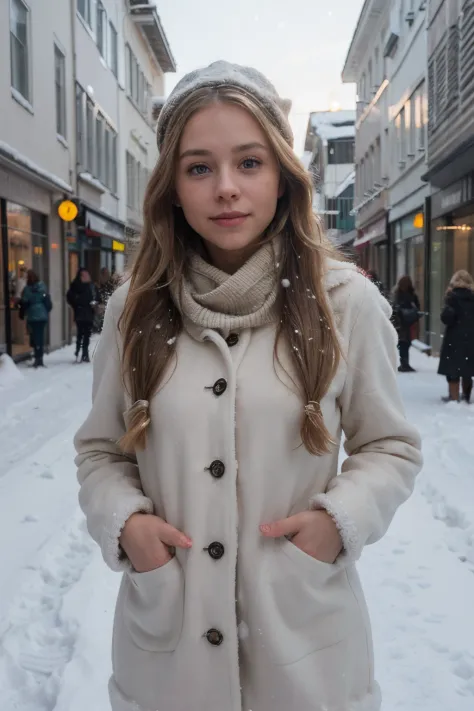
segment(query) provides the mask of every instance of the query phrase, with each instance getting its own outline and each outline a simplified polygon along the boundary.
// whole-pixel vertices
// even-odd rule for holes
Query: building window
[[[374,76],[373,80],[374,82],[374,86],[373,88],[375,92],[379,87],[381,83],[380,74],[380,56],[379,49],[380,48],[376,47],[374,53]]]
[[[112,193],[117,194],[118,185],[117,174],[118,176],[117,153],[117,133],[112,130],[112,134],[111,141],[112,139],[111,148],[111,186],[110,186]]]
[[[56,108],[56,126],[57,134],[65,138],[67,133],[66,128],[66,103],[65,56],[55,44],[54,50],[55,66],[55,86]]]
[[[85,111],[84,102],[85,92],[79,84],[76,84],[76,140],[77,162],[80,167],[84,166],[85,144],[86,135],[85,126]]]
[[[101,114],[99,112],[96,117],[95,128],[95,142],[96,164],[96,178],[105,183],[104,147],[104,120]]]
[[[94,167],[94,106],[91,100],[87,98],[86,109],[86,169],[92,176],[95,172]]]
[[[354,141],[353,137],[348,139],[337,139],[328,141],[328,164],[354,164]]]
[[[79,13],[86,23],[91,27],[91,0],[77,0],[77,9]]]
[[[410,98],[405,105],[405,131],[407,138],[407,155],[411,158],[415,157],[415,142],[416,138],[415,133],[415,118],[414,120],[415,112],[414,97]]]
[[[109,61],[110,67],[116,78],[118,75],[118,39],[117,32],[115,28],[111,22],[109,24],[110,48],[110,54]]]
[[[139,111],[147,118],[149,107],[150,87],[143,72],[141,70],[137,60],[129,45],[126,45],[125,50],[126,74],[126,87],[128,96],[130,97]]]
[[[421,152],[425,150],[426,132],[426,116],[427,112],[426,107],[426,84],[424,81],[417,89],[414,95],[414,121],[416,137],[415,141],[417,149]]]
[[[127,188],[127,205],[130,209],[134,209],[135,205],[134,196],[134,168],[135,160],[133,156],[127,151],[126,156],[126,166]]]
[[[106,13],[103,5],[101,0],[97,0],[96,13],[96,30],[97,46],[101,55],[104,57],[106,56],[106,34],[107,22]]]
[[[17,91],[28,101],[30,101],[28,36],[29,32],[29,16],[28,9],[21,0],[11,0],[10,29],[11,61],[11,85]]]
[[[110,188],[111,180],[111,130],[109,126],[105,124],[104,131],[104,184]]]

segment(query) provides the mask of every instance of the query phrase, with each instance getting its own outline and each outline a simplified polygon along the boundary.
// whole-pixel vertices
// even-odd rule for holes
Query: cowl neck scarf
[[[171,294],[184,319],[199,327],[219,330],[225,334],[229,331],[262,326],[276,321],[278,317],[278,308],[277,299],[279,290],[278,245],[277,239],[261,246],[240,269],[233,274],[228,274],[213,266],[196,253],[190,253],[181,280],[171,284]]]

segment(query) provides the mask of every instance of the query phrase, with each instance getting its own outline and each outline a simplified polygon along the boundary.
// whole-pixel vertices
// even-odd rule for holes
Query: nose
[[[234,200],[240,196],[240,189],[235,175],[230,167],[224,167],[219,171],[216,186],[216,197],[222,201]]]

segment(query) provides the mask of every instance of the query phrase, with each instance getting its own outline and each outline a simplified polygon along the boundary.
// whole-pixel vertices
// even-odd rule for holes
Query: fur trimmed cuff
[[[341,554],[349,560],[355,562],[361,556],[361,548],[358,531],[355,523],[349,516],[342,506],[331,497],[326,494],[320,494],[310,498],[310,510],[325,510],[331,517],[334,521],[340,534],[343,544],[344,549]]]
[[[115,572],[123,572],[131,568],[131,564],[120,545],[119,540],[123,529],[128,519],[135,513],[153,514],[153,504],[149,499],[143,496],[133,496],[122,505],[119,511],[113,513],[109,527],[104,530],[101,542],[101,548],[103,557],[106,564]]]

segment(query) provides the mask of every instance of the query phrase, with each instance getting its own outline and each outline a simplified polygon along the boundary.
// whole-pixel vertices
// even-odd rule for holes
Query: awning
[[[386,219],[384,217],[373,223],[366,228],[360,231],[358,238],[354,242],[354,247],[361,247],[370,243],[375,244],[382,241],[385,241],[387,237],[386,230]]]
[[[113,240],[125,242],[125,224],[122,222],[102,212],[82,203],[81,208],[80,216],[77,220],[78,226],[83,228],[87,237],[107,237]]]

